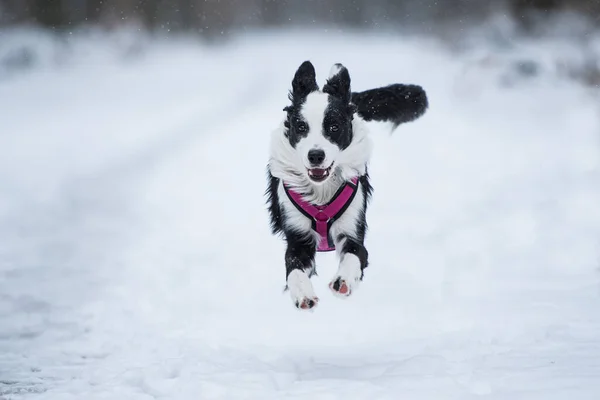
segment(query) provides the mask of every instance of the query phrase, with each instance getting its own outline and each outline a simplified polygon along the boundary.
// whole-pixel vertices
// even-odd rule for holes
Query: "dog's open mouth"
[[[333,164],[331,166],[325,169],[320,168],[316,168],[308,169],[308,174],[311,180],[315,181],[316,182],[323,182],[329,177]]]

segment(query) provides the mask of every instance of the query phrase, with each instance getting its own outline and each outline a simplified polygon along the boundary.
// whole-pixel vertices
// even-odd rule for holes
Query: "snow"
[[[125,59],[100,55],[62,66],[33,68],[0,81],[0,357],[0,398],[7,399],[343,399],[493,399],[596,400],[600,391],[600,117],[595,92],[557,75],[543,74],[506,86],[498,64],[475,64],[470,56],[449,51],[429,39],[370,35],[279,34],[250,34],[222,47],[208,47],[183,41],[150,45],[136,57]],[[389,125],[372,125],[375,148],[371,169],[375,194],[368,217],[370,227],[367,240],[371,263],[360,287],[347,301],[334,297],[326,287],[337,268],[334,254],[320,254],[314,284],[320,303],[314,312],[297,311],[284,291],[283,241],[269,234],[264,195],[269,133],[279,124],[293,72],[306,58],[314,61],[321,84],[333,64],[341,61],[350,71],[356,91],[394,82],[420,83],[427,90],[432,107],[423,118],[390,134]],[[536,51],[551,59],[563,46],[546,43]]]

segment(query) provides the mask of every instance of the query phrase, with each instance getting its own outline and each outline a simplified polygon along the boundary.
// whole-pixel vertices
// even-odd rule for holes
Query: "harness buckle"
[[[319,221],[325,222],[329,221],[330,218],[329,217],[326,213],[323,212],[323,210],[319,210],[317,214],[316,214],[314,218]]]

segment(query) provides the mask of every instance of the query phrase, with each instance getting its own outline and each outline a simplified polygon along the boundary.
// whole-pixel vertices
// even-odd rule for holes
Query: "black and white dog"
[[[348,297],[356,289],[368,264],[368,253],[364,245],[367,207],[372,191],[367,170],[372,146],[366,126],[366,121],[387,121],[393,123],[394,128],[403,123],[415,120],[424,114],[428,106],[427,95],[420,86],[395,84],[362,92],[351,92],[349,71],[340,64],[335,64],[322,90],[317,86],[315,70],[310,61],[304,61],[293,78],[290,96],[291,105],[284,108],[286,115],[279,128],[273,133],[268,168],[268,187],[266,193],[273,234],[282,234],[288,243],[285,258],[287,288],[296,307],[302,309],[310,309],[316,306],[319,300],[314,291],[310,279],[315,272],[315,256],[317,251],[337,250],[340,259],[339,268],[328,287],[339,297]]]

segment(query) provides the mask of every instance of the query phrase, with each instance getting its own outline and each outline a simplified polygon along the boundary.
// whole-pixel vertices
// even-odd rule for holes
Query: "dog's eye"
[[[307,129],[307,124],[301,121],[297,123],[296,128],[298,132],[305,132]]]
[[[333,124],[329,126],[329,131],[332,132],[337,132],[339,130],[339,126],[337,124]]]

